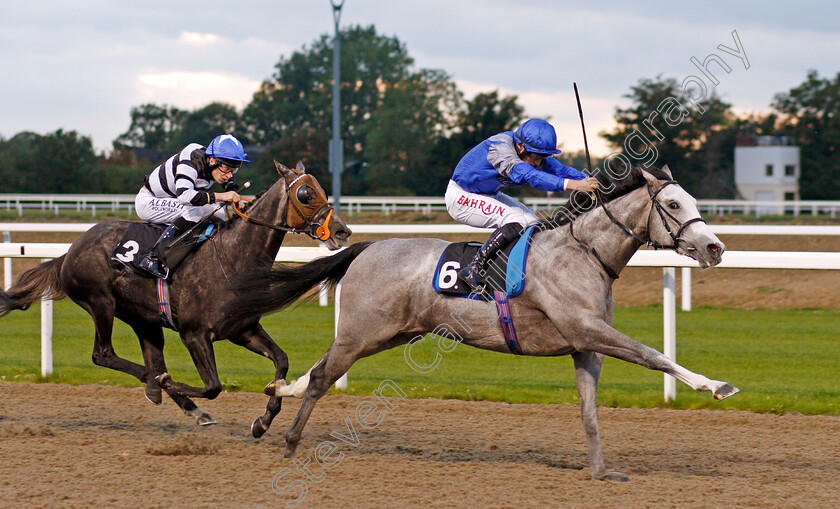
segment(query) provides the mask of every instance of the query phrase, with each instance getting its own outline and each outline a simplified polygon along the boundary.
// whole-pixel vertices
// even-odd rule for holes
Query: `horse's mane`
[[[647,182],[640,168],[633,166],[624,178],[612,178],[602,171],[595,175],[601,186],[602,191],[597,202],[590,193],[579,191],[573,191],[567,203],[552,211],[541,223],[544,229],[550,229],[570,222],[579,216],[593,209],[602,202],[607,203],[643,186]],[[651,167],[644,170],[660,180],[671,180],[670,176],[660,169]]]

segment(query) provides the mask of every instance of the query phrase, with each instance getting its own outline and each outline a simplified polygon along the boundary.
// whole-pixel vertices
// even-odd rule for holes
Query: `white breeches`
[[[186,205],[171,197],[160,198],[155,196],[143,186],[135,198],[135,208],[140,219],[157,224],[170,224],[180,217],[192,222],[197,222],[213,213],[222,219],[225,217],[224,209],[217,204],[208,204],[201,206]]]
[[[526,206],[513,198],[501,192],[489,195],[468,192],[462,188],[454,181],[450,180],[445,196],[445,201],[448,213],[458,222],[479,228],[496,228],[511,223],[520,223],[524,228],[539,221],[538,217]]]

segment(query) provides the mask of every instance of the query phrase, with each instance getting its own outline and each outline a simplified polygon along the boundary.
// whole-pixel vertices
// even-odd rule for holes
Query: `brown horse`
[[[94,363],[132,375],[145,384],[147,398],[158,405],[161,401],[161,388],[189,415],[194,416],[199,424],[213,424],[215,420],[191,401],[190,397],[215,398],[222,390],[215,362],[213,343],[224,338],[272,360],[275,366],[275,379],[284,378],[288,370],[288,358],[261,326],[258,317],[239,320],[223,338],[216,327],[223,316],[222,306],[240,296],[228,287],[239,272],[257,267],[269,268],[274,261],[286,232],[300,232],[325,241],[329,249],[338,249],[352,233],[329,205],[325,193],[314,177],[305,173],[301,164],[294,170],[274,162],[281,178],[247,207],[247,216],[233,218],[222,225],[216,236],[187,257],[171,278],[170,301],[174,323],[200,374],[205,387],[194,387],[173,380],[168,373],[163,355],[164,338],[155,280],[142,277],[110,258],[131,223],[120,221],[100,223],[81,235],[63,256],[44,263],[22,274],[17,283],[6,292],[0,291],[0,317],[16,309],[23,310],[46,294],[54,298],[68,296],[92,316],[96,331],[92,358]],[[119,357],[113,349],[111,337],[114,317],[128,324],[139,338],[144,360],[141,365]],[[280,409],[281,398],[270,398],[265,415],[259,420],[266,429]]]

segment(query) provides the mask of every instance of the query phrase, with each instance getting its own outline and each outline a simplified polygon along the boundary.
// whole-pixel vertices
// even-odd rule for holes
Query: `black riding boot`
[[[519,237],[523,229],[521,225],[517,223],[510,223],[500,227],[493,232],[490,237],[478,250],[473,259],[469,264],[458,271],[458,276],[462,279],[474,289],[478,287],[478,277],[483,274],[486,263],[497,253],[506,247],[513,241]]]
[[[170,271],[165,262],[166,254],[169,249],[180,235],[196,224],[183,218],[178,218],[164,230],[152,249],[143,256],[137,265],[147,272],[160,279],[167,279]]]

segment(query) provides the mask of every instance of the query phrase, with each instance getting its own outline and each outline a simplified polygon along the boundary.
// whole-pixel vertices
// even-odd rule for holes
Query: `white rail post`
[[[342,282],[340,280],[335,289],[335,310],[334,314],[335,318],[335,332],[337,336],[340,311],[340,295],[342,286]],[[347,389],[348,383],[348,376],[346,372],[336,381],[335,385],[337,389],[343,391]]]
[[[681,284],[682,290],[681,307],[683,311],[691,311],[692,307],[691,267],[682,267],[681,272]]]
[[[664,345],[663,354],[671,360],[675,362],[676,336],[675,295],[675,267],[665,267],[663,270],[663,313],[664,335]],[[668,374],[664,374],[664,397],[665,401],[675,400],[676,388],[675,379]]]
[[[12,284],[12,259],[7,257],[8,258],[4,258],[4,290],[8,290]],[[4,242],[6,243],[10,243],[10,232],[4,232],[3,234]]]
[[[53,326],[53,301],[50,299],[43,298],[41,304],[41,376],[46,377],[53,373],[53,350],[52,346]],[[47,258],[42,260],[44,262],[51,260]]]

